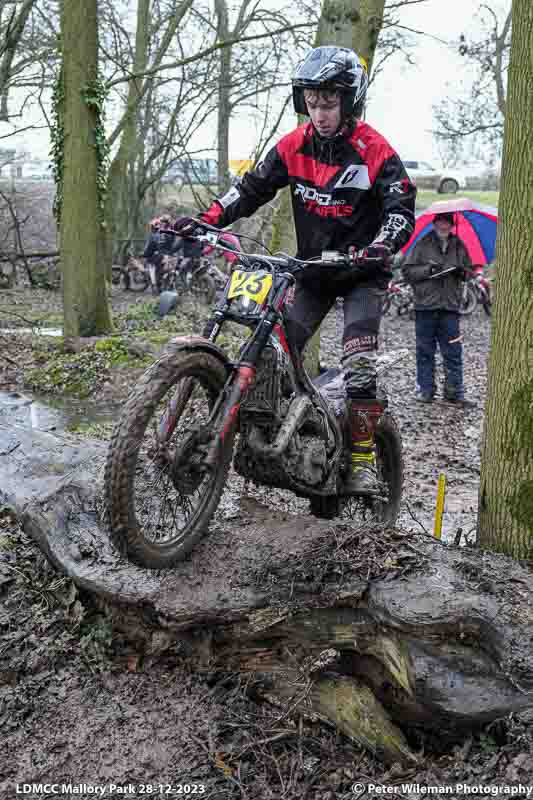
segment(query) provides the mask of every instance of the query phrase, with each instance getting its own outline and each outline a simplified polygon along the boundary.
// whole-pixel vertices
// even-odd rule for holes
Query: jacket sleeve
[[[394,254],[407,243],[414,229],[415,219],[415,210],[416,188],[410,180],[404,167],[398,155],[394,153],[384,161],[376,180],[374,188],[378,202],[382,209],[383,217],[382,226],[374,240],[373,244],[386,244]]]
[[[278,151],[276,145],[268,153],[264,160],[259,163],[254,170],[247,172],[240,181],[233,186],[222,196],[216,199],[207,212],[202,215],[203,219],[210,224],[220,227],[225,227],[241,218],[250,216],[261,206],[273,199],[279,190],[288,185],[288,170]]]
[[[150,259],[158,249],[156,240],[154,234],[152,233],[149,238],[147,242],[142,256],[146,259]]]
[[[416,283],[422,280],[429,278],[431,273],[431,267],[426,263],[428,258],[424,258],[424,240],[419,240],[415,246],[411,250],[402,266],[402,274],[405,280],[412,284]]]

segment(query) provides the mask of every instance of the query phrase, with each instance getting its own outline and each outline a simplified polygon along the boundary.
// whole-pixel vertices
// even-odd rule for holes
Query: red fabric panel
[[[350,143],[359,154],[368,168],[370,184],[373,184],[381,169],[385,161],[392,156],[396,154],[394,149],[390,146],[386,139],[365,122],[359,121],[350,139]]]

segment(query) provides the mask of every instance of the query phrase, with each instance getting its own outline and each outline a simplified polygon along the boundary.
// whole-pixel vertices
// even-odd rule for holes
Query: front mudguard
[[[169,341],[167,348],[175,352],[179,351],[188,352],[204,352],[214,356],[219,359],[226,369],[229,369],[230,361],[227,355],[221,347],[202,336],[197,335],[191,336],[175,337]]]

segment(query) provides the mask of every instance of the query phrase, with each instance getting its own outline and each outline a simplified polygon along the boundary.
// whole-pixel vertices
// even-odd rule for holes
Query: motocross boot
[[[383,404],[378,399],[353,399],[348,401],[348,407],[351,447],[351,468],[345,484],[345,493],[351,495],[366,495],[378,493],[379,488],[376,464],[375,431],[384,410]]]

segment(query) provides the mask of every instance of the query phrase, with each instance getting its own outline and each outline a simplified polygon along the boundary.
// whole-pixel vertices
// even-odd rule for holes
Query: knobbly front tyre
[[[383,414],[375,433],[376,453],[376,463],[378,474],[378,480],[382,488],[380,495],[373,497],[333,495],[329,496],[316,496],[310,498],[310,512],[316,517],[330,519],[337,517],[354,518],[369,512],[373,521],[393,526],[399,513],[403,490],[404,474],[403,458],[401,434],[391,414]]]
[[[184,558],[205,533],[218,504],[225,485],[233,451],[235,433],[232,429],[217,446],[215,463],[209,467],[205,456],[213,440],[213,410],[224,385],[227,374],[222,361],[214,355],[200,351],[174,350],[164,355],[146,372],[134,392],[127,401],[110,443],[104,477],[107,521],[110,537],[117,548],[131,561],[140,566],[153,569],[169,568]],[[162,421],[171,404],[175,405],[177,421],[172,433],[164,435]]]

